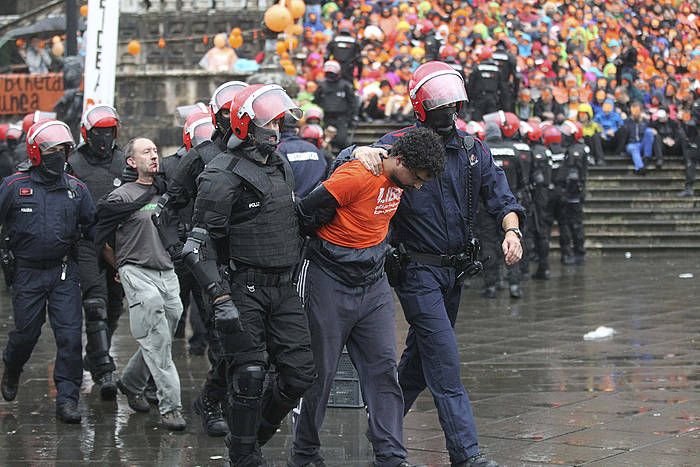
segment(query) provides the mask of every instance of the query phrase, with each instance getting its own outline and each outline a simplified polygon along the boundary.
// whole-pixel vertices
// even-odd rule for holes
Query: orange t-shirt
[[[387,236],[390,221],[398,208],[403,190],[397,186],[384,175],[373,176],[359,161],[354,160],[343,165],[335,171],[329,179],[322,183],[337,201],[339,206],[336,211],[336,215],[332,221],[317,230],[317,235],[324,240],[337,245],[354,248],[367,248],[381,243]]]

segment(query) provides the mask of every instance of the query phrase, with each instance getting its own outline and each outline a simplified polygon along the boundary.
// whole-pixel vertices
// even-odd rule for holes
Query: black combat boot
[[[13,401],[17,396],[20,373],[10,370],[5,366],[4,372],[2,378],[1,389],[3,397],[6,401]]]
[[[223,418],[221,407],[219,402],[206,396],[203,392],[193,403],[193,411],[202,418],[202,425],[205,432],[212,437],[217,437],[224,436],[229,433],[228,427]]]
[[[56,410],[56,415],[58,419],[65,423],[70,424],[76,424],[81,422],[81,415],[78,410],[76,402],[69,400],[57,405]]]

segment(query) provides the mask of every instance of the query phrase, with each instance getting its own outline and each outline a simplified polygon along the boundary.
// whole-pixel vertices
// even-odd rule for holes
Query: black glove
[[[214,324],[216,329],[220,332],[227,334],[235,334],[243,331],[242,325],[239,312],[237,308],[230,297],[213,304],[214,318]]]
[[[176,273],[179,274],[186,271],[183,257],[182,252],[184,245],[181,241],[176,244],[170,246],[167,250],[173,262]]]
[[[138,178],[138,174],[135,168],[132,167],[128,165],[126,165],[123,170],[121,175],[121,179],[123,183],[133,182],[137,180]]]

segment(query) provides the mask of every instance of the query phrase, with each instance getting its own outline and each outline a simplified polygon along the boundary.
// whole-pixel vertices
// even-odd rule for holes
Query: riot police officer
[[[356,66],[358,70],[358,76],[362,75],[361,47],[356,38],[353,37],[351,33],[352,23],[348,20],[342,20],[338,26],[338,32],[327,46],[325,60],[335,60],[340,64],[341,70],[340,74],[342,78],[350,83],[354,83],[354,74]]]
[[[558,177],[559,170],[566,156],[566,150],[562,145],[562,135],[560,129],[555,126],[549,124],[542,127],[542,141],[547,150],[546,155],[550,162],[551,166],[551,181],[547,187],[544,214],[540,221],[541,227],[536,244],[537,244],[537,254],[539,262],[537,271],[537,275],[545,278],[549,278],[549,244],[551,237],[551,231],[555,219],[561,219],[562,207],[562,196],[561,187],[553,183]]]
[[[27,114],[23,117],[21,129],[21,135],[18,141],[18,143],[14,150],[14,156],[16,164],[22,163],[26,161],[28,156],[25,143],[28,132],[32,125],[41,120],[48,119],[56,119],[56,114],[52,112],[44,112],[37,110]]]
[[[279,85],[252,85],[237,94],[231,106],[231,131],[225,151],[210,162],[200,176],[193,218],[194,227],[183,249],[183,258],[204,291],[211,304],[222,356],[209,373],[207,384],[220,390],[223,383],[228,387],[228,409],[226,414],[230,432],[226,439],[232,465],[255,466],[263,464],[259,447],[271,438],[287,414],[314,380],[315,375],[307,320],[292,281],[292,271],[299,259],[301,240],[293,200],[294,179],[291,168],[276,150],[280,139],[279,126],[286,111],[298,119],[302,113]],[[274,361],[278,375],[263,392],[268,365],[267,355]]]
[[[7,133],[9,128],[9,124],[0,124],[0,180],[5,177],[11,175],[14,171],[14,163],[13,152],[9,148],[7,144]]]
[[[490,119],[487,114],[484,118],[486,123],[485,128],[485,141],[488,145],[496,165],[504,171],[510,190],[514,193],[524,190],[525,186],[518,152],[512,141],[504,140],[502,132],[503,128],[507,129],[509,136],[513,135],[510,130],[518,131],[519,123],[517,116],[513,122]],[[496,261],[485,266],[484,277],[484,287],[483,297],[492,299],[496,297],[496,286],[500,279],[502,251],[499,247],[503,240],[503,234],[500,230],[495,219],[490,215],[486,209],[482,208],[478,212],[477,223],[479,230],[481,243],[485,256],[489,256]],[[520,264],[506,267],[506,276],[509,286],[510,297],[518,299],[522,297],[522,292],[520,288]],[[503,112],[497,112],[496,117],[503,116]]]
[[[337,133],[331,144],[336,148],[341,149],[347,146],[348,142],[348,129],[356,108],[356,98],[352,84],[341,77],[341,68],[339,62],[330,60],[325,63],[323,68],[325,75],[325,79],[320,82],[318,87],[314,94],[314,102],[323,109],[324,115],[324,124],[327,126],[332,125],[337,129]]]
[[[123,288],[115,280],[116,269],[100,261],[92,241],[81,240],[78,245],[79,270],[86,326],[87,341],[84,368],[89,371],[100,390],[100,395],[103,400],[112,400],[116,397],[117,389],[113,373],[116,369],[113,359],[109,354],[111,339],[117,327],[123,308]],[[87,108],[82,116],[80,130],[84,142],[68,157],[69,171],[86,185],[94,200],[99,200],[122,184],[121,174],[126,164],[123,152],[116,143],[120,119],[115,109],[106,105],[95,105]]]
[[[29,129],[26,141],[27,151],[31,164],[27,172],[20,172],[5,178],[0,186],[0,220],[9,238],[8,245],[16,260],[12,298],[15,324],[3,353],[4,371],[2,379],[2,396],[9,402],[17,396],[20,375],[39,338],[47,309],[57,345],[54,379],[57,395],[56,415],[62,422],[79,424],[81,417],[77,407],[82,379],[81,342],[82,319],[79,278],[74,249],[79,237],[93,238],[95,208],[89,192],[84,184],[64,171],[67,156],[74,144],[70,129],[62,122],[54,120],[41,120]]]
[[[209,140],[204,140],[189,150],[179,163],[169,184],[167,193],[159,200],[155,218],[159,233],[166,249],[177,262],[181,261],[182,243],[177,235],[172,235],[172,225],[177,226],[177,212],[193,204],[197,194],[197,179],[204,169],[217,155],[226,150],[226,144],[230,135],[231,103],[237,94],[249,86],[245,83],[231,80],[219,86],[213,93],[209,107],[211,120],[214,125],[214,131]],[[193,403],[194,412],[201,416],[204,430],[210,436],[225,436],[228,430],[222,414],[222,403],[226,395],[225,377],[221,375],[221,381],[211,378],[206,381],[200,395]],[[219,348],[214,342],[210,312],[210,306],[201,299],[202,291],[193,287],[192,291],[198,305],[207,310],[205,324],[208,328],[210,342],[208,356],[211,365],[215,368],[219,359]],[[186,223],[191,225],[191,219]],[[195,280],[199,281],[195,274]]]
[[[480,55],[480,63],[474,67],[469,77],[467,91],[472,100],[471,102],[473,111],[472,116],[472,120],[480,120],[484,114],[492,113],[500,109],[500,97],[504,90],[504,80],[501,74],[498,63],[492,59],[490,50],[485,50]]]
[[[291,166],[294,175],[295,185],[294,192],[296,197],[302,198],[312,191],[325,177],[327,171],[328,162],[324,151],[314,144],[302,138],[296,127],[296,121],[291,114],[285,114],[281,135],[281,141],[278,149],[281,155],[285,157]],[[323,136],[321,131],[320,139]]]
[[[700,161],[700,99],[694,101],[691,107],[691,120],[682,124],[683,136],[681,142],[682,151],[686,166],[685,173],[685,189],[677,195],[684,197],[694,195],[693,185],[696,177],[696,172],[698,161]]]
[[[207,347],[207,330],[204,324],[207,320],[207,312],[204,306],[199,288],[196,282],[187,269],[183,267],[181,261],[175,261],[175,269],[180,287],[180,299],[183,305],[183,312],[175,331],[175,338],[183,338],[185,334],[185,325],[189,313],[192,330],[192,335],[189,341],[189,352],[193,355],[204,355]],[[173,179],[178,167],[182,160],[193,147],[210,140],[215,130],[208,108],[203,103],[192,106],[193,110],[186,116],[183,128],[182,144],[174,154],[163,159],[160,165],[165,177],[168,182]],[[187,233],[191,228],[193,203],[191,200],[187,205],[177,211],[177,223],[176,227],[177,241],[184,243]],[[190,302],[190,296],[194,296],[194,301]]]
[[[580,265],[584,263],[585,251],[585,238],[583,220],[583,207],[585,199],[585,190],[587,174],[588,160],[590,149],[583,141],[583,130],[580,123],[567,120],[560,126],[566,148],[566,156],[554,180],[555,184],[561,187],[563,195],[561,216],[558,220],[560,235],[559,240],[563,263]]]
[[[495,467],[496,463],[487,459],[480,453],[475,424],[468,395],[461,382],[459,356],[454,329],[462,288],[462,278],[481,269],[474,237],[477,195],[483,197],[489,214],[497,218],[506,236],[502,246],[507,265],[516,264],[522,253],[519,230],[521,207],[512,195],[503,171],[495,165],[486,145],[455,128],[456,114],[468,99],[460,74],[442,62],[427,62],[416,69],[409,83],[409,94],[419,126],[428,126],[442,136],[446,151],[446,167],[441,176],[424,184],[422,189],[404,193],[393,221],[393,245],[403,244],[409,255],[402,281],[395,289],[410,327],[399,367],[399,380],[404,396],[404,413],[408,412],[419,395],[427,388],[431,391],[445,435],[451,465],[459,467]],[[408,130],[402,129],[384,136],[372,147],[356,148],[351,152],[377,175],[385,149]]]
[[[519,80],[517,66],[517,61],[514,55],[506,48],[506,44],[504,40],[497,41],[496,49],[492,56],[493,60],[497,62],[500,70],[501,75],[505,83],[502,90],[501,97],[501,108],[506,111],[513,112],[515,105],[515,98],[518,94],[519,86]]]

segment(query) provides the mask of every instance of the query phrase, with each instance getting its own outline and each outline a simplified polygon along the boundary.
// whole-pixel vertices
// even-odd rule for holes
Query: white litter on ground
[[[584,340],[596,340],[608,338],[613,336],[617,332],[612,328],[604,326],[599,326],[596,330],[586,333],[583,337]]]
[[[687,279],[692,278],[694,277],[693,273],[682,273],[677,276],[682,279]]]

